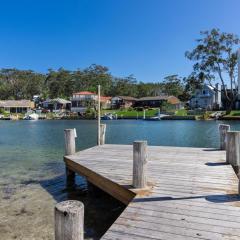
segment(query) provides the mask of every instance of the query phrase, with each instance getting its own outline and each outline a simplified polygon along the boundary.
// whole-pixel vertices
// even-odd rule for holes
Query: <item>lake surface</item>
[[[89,193],[86,181],[79,176],[77,180],[78,186],[75,191],[65,189],[65,182],[63,158],[64,152],[64,139],[63,130],[67,128],[76,128],[78,137],[77,140],[77,149],[80,150],[94,146],[97,140],[97,130],[96,121],[87,121],[81,120],[77,121],[63,120],[48,121],[0,121],[0,235],[5,239],[53,239],[53,209],[56,202],[68,199],[77,199],[84,202],[86,209],[86,238],[93,239],[98,239],[111,224],[124,208],[124,206],[110,197],[100,194],[96,196]],[[116,120],[112,121],[107,121],[106,143],[121,144],[130,144],[135,140],[147,140],[149,145],[160,145],[217,148],[219,145],[218,124],[224,122],[216,121],[154,121],[132,120]],[[240,130],[240,122],[237,121],[225,122],[231,125],[232,130]]]

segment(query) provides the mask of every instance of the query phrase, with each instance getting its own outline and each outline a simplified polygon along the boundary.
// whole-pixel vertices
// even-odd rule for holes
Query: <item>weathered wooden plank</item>
[[[112,231],[126,232],[137,236],[145,237],[145,239],[150,239],[152,238],[164,240],[191,240],[202,239],[201,237],[195,236],[197,237],[192,237],[184,235],[177,234],[165,232],[163,231],[154,230],[140,227],[129,226],[117,224],[113,224],[111,228]],[[130,239],[128,238],[122,238],[125,239]]]
[[[135,195],[134,193],[109,180],[98,174],[86,168],[79,164],[77,164],[65,157],[65,162],[68,167],[69,168],[74,171],[75,171],[79,174],[86,177],[88,181],[100,188],[114,197],[120,201],[126,204],[127,204],[132,200]]]
[[[163,216],[164,217],[157,216],[157,217],[150,214],[150,213],[147,215],[141,212],[141,210],[136,214],[132,214],[131,212],[127,211],[124,212],[119,219],[133,219],[136,221],[142,221],[151,222],[159,224],[163,224],[171,226],[175,226],[192,229],[223,234],[231,235],[236,236],[240,236],[240,229],[227,227],[223,226],[211,225],[205,223],[193,222],[189,222],[184,219],[185,218],[177,219],[170,219]]]
[[[127,226],[135,227],[144,229],[157,231],[161,232],[168,233],[185,236],[188,237],[194,237],[192,238],[198,237],[204,239],[218,240],[222,240],[224,238],[224,234],[229,236],[229,234],[205,231],[206,230],[193,229],[188,226],[186,227],[170,225],[168,225],[164,222],[158,223],[151,221],[145,221],[150,219],[144,219],[137,221],[134,219],[119,218],[115,223],[116,224]],[[238,239],[239,237],[240,236],[236,236],[230,235],[232,239]]]

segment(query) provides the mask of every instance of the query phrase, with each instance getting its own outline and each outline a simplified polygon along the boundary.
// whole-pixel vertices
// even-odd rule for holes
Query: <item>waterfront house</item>
[[[110,109],[111,107],[111,101],[112,97],[102,96],[100,97],[101,107],[103,109]]]
[[[71,112],[75,112],[81,114],[86,112],[87,108],[92,108],[96,107],[97,102],[98,98],[97,94],[92,92],[86,91],[83,91],[79,92],[73,93],[71,100]]]
[[[194,94],[191,98],[189,102],[189,106],[191,109],[202,108],[200,109],[211,110],[217,110],[221,108],[222,106],[221,95],[221,91],[219,83],[218,85],[217,83],[215,87],[205,84],[201,87],[203,88],[196,89]]]
[[[169,104],[175,109],[179,109],[183,106],[182,105],[180,101],[177,97],[173,96],[161,95],[163,96],[161,96],[143,97],[137,100],[135,104],[136,107],[153,108],[157,108],[161,107],[164,103],[168,103]]]
[[[34,108],[34,102],[33,102],[29,100],[0,100],[0,109],[2,109],[4,111],[12,113],[25,113],[30,110]]]
[[[112,109],[127,108],[132,107],[136,102],[137,100],[138,99],[130,96],[116,96],[111,99],[111,107]]]
[[[56,98],[54,99],[49,99],[47,100],[42,103],[42,107],[51,111],[52,112],[59,111],[63,112],[66,111],[70,111],[71,107],[71,101],[66,100],[61,98]]]

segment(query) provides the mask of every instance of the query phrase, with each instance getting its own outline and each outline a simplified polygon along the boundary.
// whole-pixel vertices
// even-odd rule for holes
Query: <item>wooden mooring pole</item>
[[[229,131],[228,133],[227,131],[227,136],[226,153],[226,159],[227,163],[229,163],[234,166],[239,166],[240,164],[240,132],[238,131]]]
[[[233,168],[239,179],[240,177],[240,131],[229,131],[228,133],[227,131],[227,135],[226,154],[226,162],[232,165]],[[240,185],[239,187],[239,195],[240,193]]]
[[[84,206],[82,202],[73,200],[67,200],[69,201],[64,201],[57,204],[56,203],[55,210],[55,240],[83,240],[84,238]]]
[[[136,188],[146,188],[147,186],[147,171],[146,166],[147,168],[147,141],[134,141],[133,144],[133,187]]]
[[[76,136],[77,138],[76,129],[66,129],[64,130],[65,142],[65,155],[71,155],[75,154],[76,150],[76,145],[75,140]],[[75,184],[75,172],[71,170],[66,166],[66,177],[67,187],[73,187]]]
[[[65,142],[65,155],[71,155],[75,153],[76,151],[75,143],[76,133],[76,129],[66,129],[64,130]]]
[[[100,145],[104,145],[105,143],[106,128],[106,124],[100,124]]]
[[[97,144],[100,145],[101,145],[101,125],[100,127],[101,123],[101,92],[100,94],[101,90],[101,86],[99,84],[98,87],[98,139]]]
[[[230,131],[230,125],[223,124],[219,124],[219,128],[220,140],[220,150],[226,150],[226,136],[228,131]]]

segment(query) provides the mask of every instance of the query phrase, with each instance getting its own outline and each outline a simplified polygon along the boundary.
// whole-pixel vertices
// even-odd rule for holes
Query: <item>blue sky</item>
[[[69,69],[84,68],[93,63],[105,65],[110,68],[112,74],[118,76],[126,76],[132,73],[140,81],[152,81],[157,82],[162,80],[164,76],[171,74],[178,74],[186,77],[191,71],[192,63],[184,57],[184,53],[195,45],[194,40],[198,38],[200,31],[218,27],[223,31],[237,33],[240,37],[240,19],[239,14],[240,0],[104,0],[9,0],[1,2],[0,27],[0,68],[15,67],[21,69],[31,69],[45,73],[49,67],[55,69],[62,67]]]

